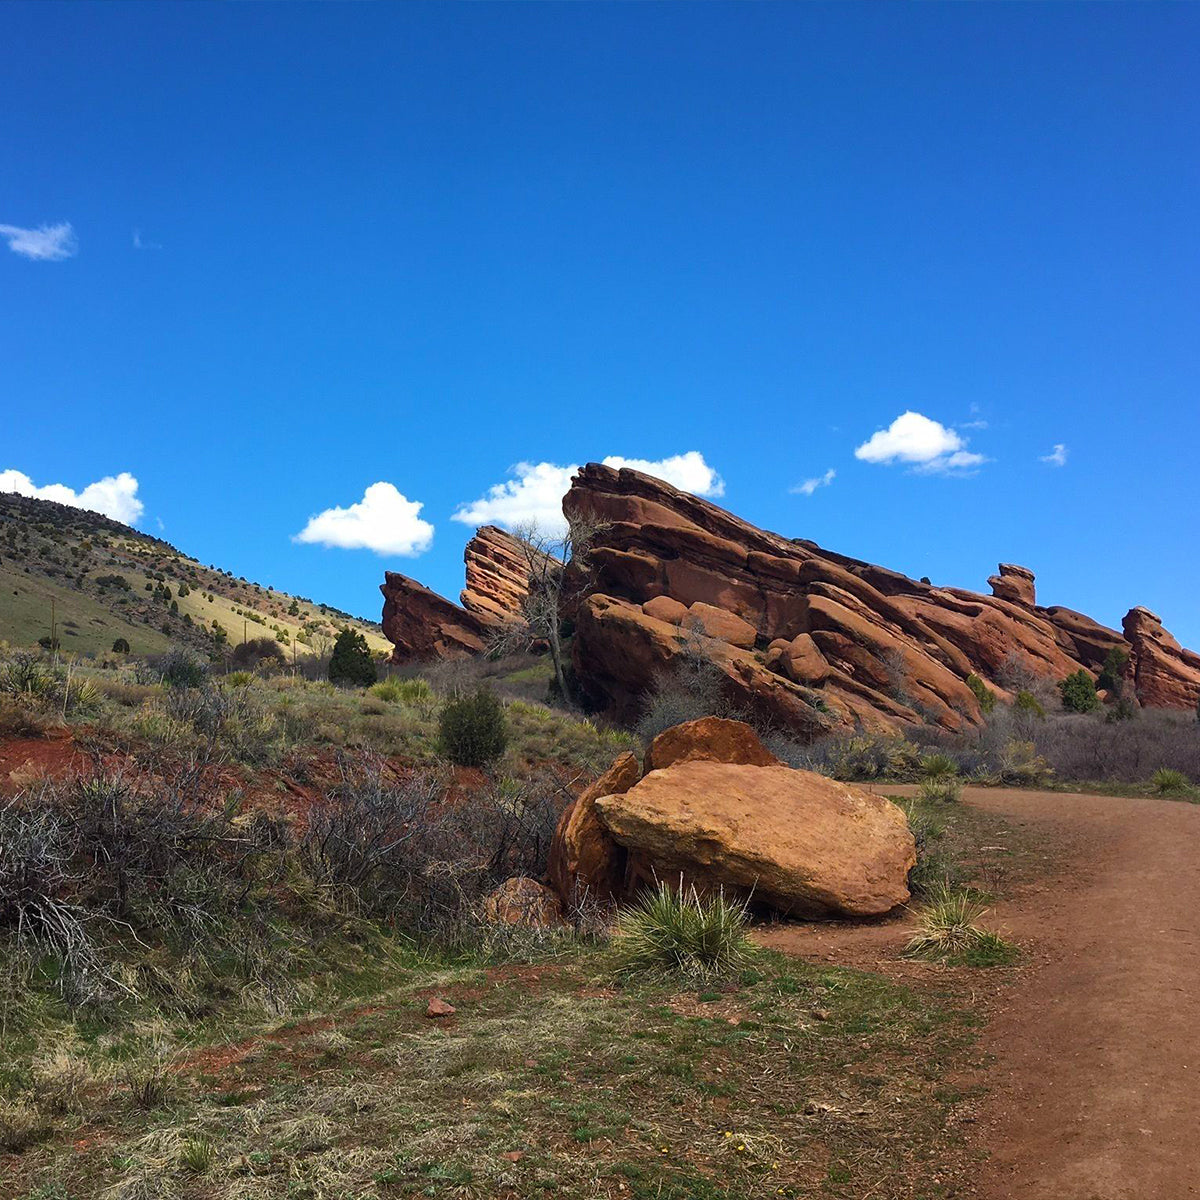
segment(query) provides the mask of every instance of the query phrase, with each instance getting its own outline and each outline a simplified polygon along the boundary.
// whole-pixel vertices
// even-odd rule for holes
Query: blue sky
[[[0,479],[10,487],[64,485],[112,507],[206,562],[374,617],[385,567],[457,595],[468,518],[543,512],[565,466],[610,456],[653,463],[751,521],[943,583],[981,588],[1000,559],[1035,569],[1040,597],[1116,623],[1135,602],[1153,607],[1183,642],[1199,646],[1196,450],[1200,425],[1200,7],[1192,5],[163,5],[0,6]]]

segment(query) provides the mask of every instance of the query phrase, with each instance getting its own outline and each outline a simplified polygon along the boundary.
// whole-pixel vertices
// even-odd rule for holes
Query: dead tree
[[[575,703],[564,665],[562,608],[568,576],[575,587],[586,582],[588,553],[605,524],[590,516],[578,516],[569,520],[564,534],[546,532],[535,520],[515,526],[510,530],[519,543],[528,569],[528,592],[522,602],[520,618],[497,631],[491,642],[492,653],[505,653],[542,639],[549,647],[557,687],[565,702]]]

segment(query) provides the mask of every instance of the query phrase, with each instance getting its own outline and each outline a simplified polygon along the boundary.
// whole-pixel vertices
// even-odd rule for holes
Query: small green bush
[[[480,688],[474,694],[449,701],[443,708],[439,718],[439,732],[438,743],[440,752],[453,763],[460,766],[481,767],[499,758],[505,751],[507,744],[507,733],[503,706],[496,696],[487,689]]]
[[[620,913],[611,946],[622,974],[669,973],[692,977],[728,973],[740,967],[752,951],[747,935],[749,919],[746,903],[731,900],[722,893],[700,896],[694,887],[685,889],[681,881],[678,887],[662,884],[638,903]]]
[[[979,675],[973,673],[967,676],[966,682],[978,701],[981,710],[985,715],[990,713],[995,709],[996,698],[995,694],[985,683]]]
[[[1063,707],[1067,711],[1081,713],[1093,712],[1100,704],[1095,683],[1088,671],[1081,669],[1061,680],[1058,685],[1061,694]]]
[[[1096,682],[1096,688],[1106,690],[1115,698],[1120,698],[1123,691],[1124,676],[1129,662],[1129,653],[1114,645],[1108,653]]]
[[[112,647],[112,652],[118,654],[129,654],[131,650],[130,644],[126,638],[119,637],[114,640]]]
[[[369,686],[377,680],[376,667],[365,638],[360,632],[347,628],[338,635],[330,661],[328,671],[329,680],[336,684],[347,684],[357,686]]]
[[[207,665],[194,654],[184,649],[175,649],[170,651],[159,660],[158,667],[163,683],[172,688],[198,688],[203,686],[207,679],[208,673]]]
[[[1168,768],[1160,768],[1151,776],[1150,783],[1156,793],[1160,795],[1177,795],[1186,794],[1190,789],[1190,782],[1188,778],[1183,772]]]
[[[1014,701],[1013,708],[1019,713],[1039,718],[1044,718],[1046,714],[1043,705],[1032,692],[1022,689],[1017,694]]]

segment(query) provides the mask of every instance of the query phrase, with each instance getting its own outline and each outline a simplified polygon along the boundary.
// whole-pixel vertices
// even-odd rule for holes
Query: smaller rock
[[[492,923],[540,928],[548,928],[565,925],[559,898],[552,889],[529,877],[514,877],[501,884],[484,902],[484,918]]]
[[[998,569],[998,574],[987,578],[994,597],[1030,607],[1035,606],[1035,573],[1022,565],[1000,563]]]
[[[653,597],[642,605],[643,612],[650,617],[678,626],[682,624],[688,613],[687,607],[680,602],[666,595]]]
[[[728,611],[703,602],[697,601],[688,608],[684,625],[689,628],[697,628],[707,636],[742,649],[750,649],[754,647],[757,635],[756,629],[743,619]]]
[[[426,1018],[442,1018],[454,1015],[457,1011],[455,1007],[439,997],[430,997],[425,1014]]]
[[[663,769],[678,763],[697,760],[761,766],[778,765],[778,760],[768,751],[752,728],[743,722],[715,717],[705,717],[675,726],[657,735],[646,754],[646,772]]]
[[[514,1163],[521,1161],[524,1156],[524,1152],[519,1150],[505,1152],[500,1156],[505,1160]]]

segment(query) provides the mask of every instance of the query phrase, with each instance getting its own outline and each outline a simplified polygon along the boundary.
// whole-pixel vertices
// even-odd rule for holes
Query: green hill
[[[166,542],[96,513],[8,493],[0,495],[0,642],[23,648],[56,636],[61,650],[89,654],[109,654],[117,638],[125,638],[134,654],[158,654],[173,645],[185,645],[208,654],[248,638],[271,637],[296,655],[327,653],[338,630],[348,625],[362,632],[373,651],[390,653],[391,647],[377,623],[359,619],[337,609],[271,589],[193,559]]]

